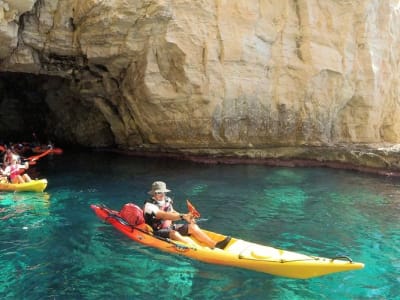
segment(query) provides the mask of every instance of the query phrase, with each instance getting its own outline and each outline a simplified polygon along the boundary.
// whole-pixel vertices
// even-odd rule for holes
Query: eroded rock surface
[[[157,149],[195,154],[227,155],[252,157],[307,158],[322,160],[335,160],[382,168],[398,168],[396,144],[400,144],[399,62],[400,58],[400,6],[397,0],[320,1],[316,0],[288,1],[219,0],[185,1],[62,0],[12,1],[0,0],[0,72],[48,76],[49,80],[40,83],[45,96],[40,96],[50,112],[46,127],[59,140],[92,147],[107,146],[130,150],[148,150]],[[4,92],[0,105],[10,100]],[[362,151],[362,155],[352,155],[352,151]],[[1,128],[8,126],[0,123]]]

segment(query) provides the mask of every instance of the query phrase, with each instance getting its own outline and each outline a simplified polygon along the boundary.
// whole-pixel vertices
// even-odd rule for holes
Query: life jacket
[[[15,178],[15,177],[19,175],[19,166],[17,165],[11,165],[10,168],[10,175],[9,175],[11,180]]]
[[[154,213],[150,214],[144,213],[145,222],[149,225],[155,230],[165,229],[170,227],[172,225],[172,221],[171,220],[167,220],[157,219]],[[145,205],[147,203],[151,203],[156,205],[162,210],[166,212],[169,212],[173,210],[172,204],[173,202],[171,198],[167,197],[165,197],[165,202],[163,206],[160,206],[158,201],[151,199],[145,201]]]
[[[136,205],[132,203],[126,203],[122,208],[119,213],[121,217],[127,221],[130,225],[137,226],[142,224],[145,223],[145,222],[142,209]]]

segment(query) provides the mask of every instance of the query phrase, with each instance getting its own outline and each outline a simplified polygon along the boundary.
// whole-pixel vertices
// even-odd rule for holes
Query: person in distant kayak
[[[223,241],[216,242],[210,238],[207,234],[203,232],[195,222],[193,215],[190,213],[182,214],[174,210],[172,205],[173,200],[165,194],[171,191],[166,187],[166,183],[161,181],[155,181],[152,185],[151,189],[148,193],[152,196],[150,200],[146,200],[143,211],[144,213],[145,222],[153,228],[155,235],[165,238],[169,238],[191,244],[193,243],[191,239],[187,237],[191,235],[199,241],[211,248],[215,248],[224,249],[231,239],[229,236],[222,240]],[[188,223],[175,224],[172,222],[182,220]]]
[[[11,165],[13,159],[16,159],[18,163],[20,160],[20,156],[14,152],[13,151],[11,148],[7,148],[7,149],[3,157],[3,166],[6,167],[10,165]]]
[[[22,168],[27,169],[29,166],[28,162],[23,165],[17,164],[17,159],[13,158],[11,162],[11,165],[9,165],[2,171],[3,175],[5,175],[9,176],[11,183],[21,183],[30,182],[31,180],[30,176],[26,173],[21,176],[18,169]]]

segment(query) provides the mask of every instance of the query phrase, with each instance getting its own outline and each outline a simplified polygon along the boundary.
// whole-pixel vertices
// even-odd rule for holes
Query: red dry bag
[[[124,205],[120,211],[120,216],[124,219],[131,225],[136,226],[145,223],[145,222],[142,209],[136,205],[132,203],[128,203]]]

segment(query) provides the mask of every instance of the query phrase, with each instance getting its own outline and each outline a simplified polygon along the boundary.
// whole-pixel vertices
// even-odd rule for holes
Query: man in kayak
[[[186,236],[192,235],[196,239],[211,248],[215,248],[224,249],[232,237],[227,237],[221,241],[216,242],[210,238],[207,234],[202,231],[196,223],[191,213],[182,214],[174,210],[172,204],[172,199],[165,195],[166,193],[171,191],[166,187],[166,183],[161,181],[154,181],[151,189],[148,193],[153,197],[146,201],[144,207],[144,214],[145,222],[153,228],[155,235],[165,238],[169,238],[183,242],[193,244],[193,241]],[[183,224],[173,224],[173,221],[178,221],[183,220],[188,223]]]

